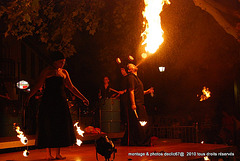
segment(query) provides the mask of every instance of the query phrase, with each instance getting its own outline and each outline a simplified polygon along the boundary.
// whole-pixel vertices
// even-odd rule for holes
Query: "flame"
[[[23,153],[24,158],[25,157],[28,157],[29,153],[28,149],[27,151],[26,149]]]
[[[201,144],[204,144],[204,141],[201,141]]]
[[[200,101],[202,101],[206,100],[210,97],[212,96],[210,95],[211,93],[209,90],[209,88],[206,88],[204,85],[202,92],[203,93],[200,97]]]
[[[78,134],[82,136],[83,138],[84,136],[83,137],[84,131],[82,131],[78,125],[79,122],[76,122],[74,125],[77,129]]]
[[[138,122],[142,125],[140,126],[145,126],[147,123],[147,121],[140,121]]]
[[[85,131],[82,131],[78,125],[79,122],[77,122],[73,125],[75,126],[77,131],[80,136],[85,137],[83,136],[84,132]],[[77,138],[76,143],[78,146],[81,146],[82,142],[79,138],[78,140]]]
[[[81,146],[82,142],[79,138],[78,140],[77,138],[76,143],[78,146]]]
[[[205,161],[210,161],[210,160],[207,155],[206,157],[205,155],[204,160]]]
[[[142,13],[143,16],[146,20],[143,21],[143,26],[145,27],[145,31],[141,34],[143,41],[142,45],[146,45],[145,47],[145,51],[148,53],[152,54],[156,52],[159,47],[163,42],[164,41],[163,34],[164,33],[161,27],[161,22],[160,13],[162,12],[164,4],[170,4],[170,1],[168,0],[144,0],[145,4],[145,9]]]
[[[16,131],[18,135],[16,136],[19,138],[20,138],[21,143],[25,145],[28,143],[28,139],[27,138],[21,130],[19,126],[18,126],[14,127],[16,128]],[[15,122],[14,125],[15,126]]]
[[[142,55],[141,55],[143,59],[147,58],[147,54],[146,53],[142,53]]]

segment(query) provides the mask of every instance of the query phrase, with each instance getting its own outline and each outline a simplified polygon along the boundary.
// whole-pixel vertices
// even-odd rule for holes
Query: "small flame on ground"
[[[201,144],[204,144],[204,141],[201,141]]]
[[[79,138],[78,140],[77,138],[76,143],[78,146],[81,146],[82,142]]]
[[[145,126],[147,123],[147,121],[139,121],[139,122],[141,126]]]
[[[200,97],[200,101],[202,101],[206,100],[211,97],[211,93],[208,87],[207,89],[204,85],[202,92],[203,93]]]
[[[21,130],[19,126],[15,126],[16,124],[15,122],[14,125],[16,129],[17,135],[18,133],[17,137],[20,138],[21,143],[25,145],[28,143],[28,139],[27,138]]]
[[[207,155],[206,157],[205,155],[204,160],[205,161],[210,161],[210,160]]]
[[[26,149],[23,153],[24,158],[25,157],[29,157],[28,156],[30,152],[27,150]]]
[[[77,122],[73,125],[75,126],[77,131],[80,136],[85,137],[83,136],[84,132],[85,131],[82,131],[78,125],[79,122]],[[77,138],[76,143],[78,146],[81,146],[82,142],[79,138],[78,140]]]
[[[164,41],[163,34],[164,33],[161,27],[161,21],[160,14],[162,11],[164,4],[170,4],[170,1],[168,0],[144,0],[145,5],[145,9],[142,13],[143,16],[146,20],[143,21],[143,26],[145,27],[145,31],[141,34],[143,41],[142,45],[145,45],[145,50],[146,52],[151,54],[155,53],[163,42]]]

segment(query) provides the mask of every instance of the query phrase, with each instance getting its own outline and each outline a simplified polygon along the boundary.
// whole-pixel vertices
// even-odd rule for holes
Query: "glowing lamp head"
[[[134,57],[130,55],[129,54],[128,58],[130,61],[134,61]]]
[[[116,58],[116,62],[119,64],[121,64],[121,59],[120,58]]]
[[[17,82],[16,86],[20,89],[27,89],[29,87],[29,83],[27,81],[23,80],[22,80],[18,82]]]
[[[143,59],[146,59],[147,58],[147,54],[146,53],[142,53],[142,55],[141,55]]]
[[[164,72],[165,71],[165,67],[161,66],[160,68],[159,66],[159,70],[160,72]]]

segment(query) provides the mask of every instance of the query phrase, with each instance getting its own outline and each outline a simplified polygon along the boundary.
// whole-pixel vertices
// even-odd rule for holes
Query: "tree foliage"
[[[98,0],[11,0],[13,1],[1,2],[0,15],[5,21],[7,25],[7,29],[5,33],[5,37],[12,35],[17,37],[17,39],[22,39],[28,36],[37,36],[41,42],[46,43],[50,51],[58,50],[62,52],[67,56],[69,56],[76,52],[75,48],[72,44],[73,35],[74,35],[76,31],[80,31],[87,30],[90,35],[94,35],[99,25],[101,8],[104,6],[104,1]]]

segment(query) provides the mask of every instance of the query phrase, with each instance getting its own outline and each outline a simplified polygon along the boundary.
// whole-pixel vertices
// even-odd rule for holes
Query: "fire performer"
[[[68,106],[64,89],[64,86],[68,88],[71,92],[82,100],[85,105],[89,105],[89,101],[80,93],[72,83],[68,73],[65,69],[63,69],[66,60],[63,54],[58,52],[51,53],[52,64],[43,70],[35,86],[31,91],[29,95],[26,100],[27,105],[29,100],[45,82],[45,89],[43,94],[41,103],[39,108],[37,137],[36,144],[38,148],[47,148],[47,159],[59,159],[66,159],[60,155],[60,147],[65,147],[70,146],[74,144],[76,140],[74,132],[73,127],[72,121]],[[56,158],[52,157],[51,148],[56,148]]]
[[[150,141],[150,136],[149,136],[147,128],[148,124],[144,125],[141,125],[140,122],[144,121],[148,122],[148,117],[145,109],[144,102],[144,94],[147,94],[155,92],[154,91],[152,87],[148,90],[144,91],[143,85],[141,81],[138,77],[137,74],[138,68],[133,64],[128,64],[128,73],[129,71],[128,80],[128,85],[129,103],[127,113],[128,111],[128,131],[125,132],[124,138],[128,140],[128,145],[135,146],[150,146],[151,142]]]

